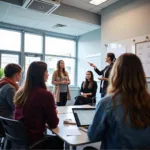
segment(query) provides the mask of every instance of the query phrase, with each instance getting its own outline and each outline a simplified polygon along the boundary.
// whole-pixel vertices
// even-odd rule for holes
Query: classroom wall
[[[120,0],[120,1],[102,10],[101,15],[101,29],[102,49],[102,56],[105,56],[106,54],[106,49],[105,44],[112,43],[123,40],[130,39],[136,37],[143,36],[149,34],[150,34],[150,0]],[[102,60],[102,66],[105,66],[105,57],[102,57],[101,62]],[[150,87],[150,83],[148,83],[149,89]]]
[[[82,82],[86,79],[85,78],[86,71],[90,70],[93,71],[95,78],[96,81],[97,79],[97,75],[94,71],[92,67],[91,68],[87,62],[88,61],[92,61],[92,63],[96,63],[94,64],[100,67],[101,65],[101,56],[98,56],[96,57],[93,55],[101,53],[101,48],[100,50],[101,44],[101,29],[99,29],[94,31],[93,31],[89,33],[83,35],[79,37],[78,42],[78,60],[77,66],[78,64],[77,76],[78,78],[77,83],[80,88]],[[99,96],[99,92],[96,92],[98,93],[97,97],[100,97]],[[86,57],[88,56],[90,57],[88,58]],[[99,82],[97,82],[98,84],[99,86]],[[89,56],[93,56],[94,57],[91,57]],[[99,87],[98,90],[99,91]],[[100,98],[96,98],[98,99]]]
[[[121,0],[117,3],[113,4],[113,5],[102,10],[102,40],[108,43],[116,41],[144,35],[150,33],[150,0]]]
[[[128,39],[139,36],[142,36],[150,33],[150,21],[149,17],[150,13],[150,0],[121,0],[116,3],[108,7],[103,9],[101,13],[101,22],[102,26],[101,27],[102,47],[103,51],[102,50],[102,55],[106,56],[106,49],[104,45],[105,44],[111,43],[122,40]],[[105,65],[104,60],[104,58],[102,58],[102,63],[103,67]]]
[[[77,63],[78,67],[78,82],[77,82],[79,86],[80,86],[80,85],[85,78],[85,74],[87,70],[89,70],[93,71],[93,68],[89,66],[90,65],[86,62],[90,59],[86,57],[89,57],[93,55],[93,54],[97,54],[101,52],[100,45],[101,47],[101,30],[99,29],[97,30],[96,30],[86,34],[80,36],[78,40],[78,65]],[[100,55],[98,60],[97,58],[97,61],[95,65],[101,64],[100,63],[101,56],[100,58]],[[91,60],[92,62],[92,57]],[[93,59],[95,59],[94,57]]]

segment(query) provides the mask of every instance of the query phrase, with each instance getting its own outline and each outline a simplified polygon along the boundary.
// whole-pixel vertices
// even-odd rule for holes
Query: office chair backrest
[[[3,127],[5,134],[6,138],[13,143],[17,145],[24,146],[24,147],[28,147],[28,142],[26,133],[24,127],[24,125],[19,121],[14,120],[6,118],[0,116],[0,121]]]

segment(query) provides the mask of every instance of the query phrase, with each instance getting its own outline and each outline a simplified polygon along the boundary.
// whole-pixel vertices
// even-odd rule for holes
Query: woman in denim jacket
[[[107,96],[102,99],[98,104],[95,116],[91,126],[89,128],[88,132],[88,136],[91,141],[101,141],[101,149],[150,149],[150,96],[147,90],[147,85],[145,76],[141,61],[136,55],[127,53],[120,56],[115,63],[112,69],[110,76],[110,83],[107,90]]]

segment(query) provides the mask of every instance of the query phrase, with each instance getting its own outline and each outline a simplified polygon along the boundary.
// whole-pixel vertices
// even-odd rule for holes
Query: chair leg
[[[4,150],[11,149],[11,142],[9,141],[5,138],[4,139],[4,144],[3,148]]]
[[[1,137],[0,142],[0,146],[1,150],[4,149],[4,145],[5,139],[4,137]]]

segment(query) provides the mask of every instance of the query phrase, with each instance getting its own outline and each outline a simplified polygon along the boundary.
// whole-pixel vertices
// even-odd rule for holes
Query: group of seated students
[[[147,84],[141,61],[135,54],[127,53],[120,56],[112,66],[111,62],[103,71],[98,72],[103,75],[101,82],[104,88],[102,90],[103,97],[98,103],[93,121],[88,130],[88,137],[93,142],[101,141],[101,149],[150,149],[150,94],[148,93]],[[27,132],[28,138],[31,144],[43,138],[46,125],[45,127],[46,122],[50,128],[56,128],[59,122],[59,120],[53,95],[47,89],[45,83],[48,78],[47,64],[40,61],[31,63],[28,69],[26,78],[23,86],[19,88],[16,82],[20,81],[22,70],[20,66],[15,64],[9,64],[4,68],[5,78],[0,80],[0,115],[6,117],[21,121],[24,125]],[[70,82],[68,75],[65,71],[64,67],[64,63],[62,60],[58,62],[58,69],[53,75],[52,83],[55,84],[55,89],[54,93],[57,95],[55,99],[58,105],[65,104],[67,99],[68,99],[69,93],[68,85]],[[93,74],[91,71],[87,71],[86,78],[81,87],[81,97],[78,101],[76,100],[75,104],[79,105],[84,102],[85,98],[90,104],[92,96],[95,96],[97,85],[93,78]],[[44,147],[50,149],[63,149],[63,141],[56,136],[50,136],[45,143]],[[113,61],[113,59],[106,57],[107,62]],[[96,65],[90,64],[96,71]],[[106,82],[108,87],[104,86]],[[110,74],[108,78],[108,70]],[[92,147],[88,148],[92,150]]]

